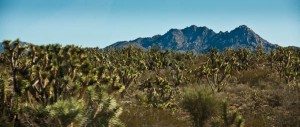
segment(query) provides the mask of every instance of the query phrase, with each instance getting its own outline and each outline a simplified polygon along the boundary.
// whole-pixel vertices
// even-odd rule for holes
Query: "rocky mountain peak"
[[[242,25],[238,27],[231,31],[229,32],[235,34],[239,34],[240,33],[241,34],[242,33],[255,34],[255,33],[252,29],[245,25]]]
[[[237,27],[237,29],[251,29],[246,25],[239,25],[241,26]]]
[[[141,38],[137,41],[133,40],[134,41],[124,42],[113,44],[110,47],[120,48],[126,45],[138,45],[146,49],[150,49],[152,45],[158,45],[162,50],[167,49],[175,50],[184,51],[190,50],[200,52],[206,51],[210,48],[215,47],[221,51],[225,48],[239,48],[244,47],[253,49],[258,46],[263,46],[267,50],[274,49],[277,45],[272,44],[265,40],[255,33],[252,29],[245,25],[241,25],[233,30],[229,32],[229,31],[216,33],[212,30],[206,27],[197,27],[195,24],[190,26],[183,29],[171,29],[163,35],[150,38]]]

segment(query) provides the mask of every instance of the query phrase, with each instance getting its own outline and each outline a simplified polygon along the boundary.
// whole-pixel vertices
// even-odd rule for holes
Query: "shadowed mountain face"
[[[258,46],[265,48],[266,52],[277,47],[277,45],[272,44],[262,38],[258,35],[251,29],[244,25],[242,25],[229,32],[222,32],[216,33],[212,30],[206,27],[198,27],[193,25],[184,29],[172,29],[163,35],[157,35],[152,37],[146,38],[140,38],[130,41],[123,41],[115,43],[106,48],[119,48],[126,47],[131,45],[147,49],[151,48],[153,46],[157,46],[163,50],[168,49],[182,51],[187,51],[189,50],[199,52],[204,52],[213,47],[215,47],[222,52],[226,48],[249,48],[254,49]]]
[[[0,45],[0,53],[4,51],[2,43]]]
[[[0,42],[0,53],[4,52],[4,47],[3,42]],[[27,45],[31,43],[24,42],[20,42],[21,46],[25,45],[26,44]]]

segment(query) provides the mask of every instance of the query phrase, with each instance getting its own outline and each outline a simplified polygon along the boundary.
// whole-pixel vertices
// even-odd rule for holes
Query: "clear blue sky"
[[[158,34],[163,34],[171,28],[177,28],[181,29],[191,25],[206,26],[212,29],[216,32],[223,31],[229,31],[240,25],[244,24],[248,26],[265,39],[272,43],[278,44],[284,46],[293,45],[300,46],[300,0],[0,0],[0,40],[9,39],[13,40],[19,38],[24,41],[30,42],[36,44],[60,43],[64,45],[67,44],[73,44],[85,47],[104,47],[118,41],[131,40],[140,37],[149,37]]]

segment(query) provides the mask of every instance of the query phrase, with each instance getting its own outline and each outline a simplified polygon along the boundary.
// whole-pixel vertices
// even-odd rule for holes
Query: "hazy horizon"
[[[29,42],[37,44],[60,43],[64,45],[69,44],[73,44],[85,47],[98,47],[102,48],[118,41],[123,41],[132,40],[141,37],[150,37],[154,35],[166,33],[170,28],[182,29],[191,25],[204,26],[217,32],[222,31],[230,31],[241,25],[246,25],[263,38],[274,44],[278,44],[282,46],[300,46],[300,2],[296,0],[274,0],[271,2],[268,0],[229,0],[225,1],[219,0],[179,0],[175,1],[169,0],[122,0],[90,0],[88,1],[80,0],[2,0],[0,2],[0,40],[20,38],[23,41]]]

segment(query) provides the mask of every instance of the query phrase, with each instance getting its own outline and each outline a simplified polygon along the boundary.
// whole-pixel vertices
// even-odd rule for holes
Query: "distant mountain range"
[[[4,50],[4,44],[3,46],[2,42],[0,42],[0,52],[1,54]],[[20,42],[21,46],[25,45],[26,44],[27,45],[31,43],[24,42]]]
[[[105,48],[105,49],[114,48],[120,48],[127,47],[131,45],[147,50],[154,46],[159,48],[162,50],[171,49],[169,50],[184,51],[207,52],[210,48],[214,47],[221,51],[222,51],[226,48],[236,49],[239,48],[247,48],[254,49],[259,46],[263,47],[267,52],[279,46],[269,42],[261,37],[257,34],[251,29],[245,25],[242,25],[229,32],[221,32],[217,33],[210,29],[206,27],[198,27],[194,25],[181,29],[171,29],[163,35],[156,35],[152,37],[138,38],[134,40],[128,41],[123,41],[117,42]],[[0,47],[0,54],[4,50],[1,42]],[[295,48],[299,49],[300,47],[290,46],[291,48]],[[21,43],[26,43],[25,41]]]
[[[145,49],[149,49],[153,46],[158,47],[163,50],[167,49],[181,51],[187,51],[189,50],[199,52],[204,52],[213,47],[217,48],[218,50],[222,51],[226,48],[230,48],[234,49],[239,48],[247,48],[254,49],[258,46],[262,47],[267,51],[275,48],[279,45],[272,44],[258,35],[251,29],[245,25],[242,25],[229,32],[221,32],[217,33],[210,29],[206,27],[198,27],[194,25],[183,29],[171,29],[163,35],[156,35],[152,37],[138,38],[134,40],[128,41],[123,41],[117,42],[105,48],[119,48],[126,47],[131,45]]]
[[[4,49],[2,43],[0,45],[0,53],[4,51]]]

